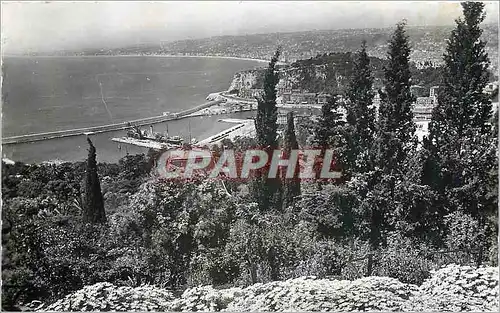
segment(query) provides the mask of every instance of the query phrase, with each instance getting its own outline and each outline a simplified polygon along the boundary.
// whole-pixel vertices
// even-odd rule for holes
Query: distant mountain
[[[369,54],[376,57],[385,58],[387,47],[387,43],[392,33],[393,28],[384,28],[382,29],[351,29],[311,31],[301,32],[260,34],[241,36],[224,36],[201,39],[166,42],[162,44],[162,53],[179,54],[188,54],[231,55],[236,56],[268,59],[279,44],[283,47],[282,60],[291,61],[312,57],[318,54],[334,52],[349,52],[358,50],[362,40],[366,40]],[[408,27],[408,33],[413,48],[412,59],[415,63],[428,61],[439,63],[445,49],[445,45],[453,26],[429,26],[427,27]],[[485,25],[483,37],[488,41],[487,47],[492,55],[496,59],[498,55],[498,32],[497,25]]]
[[[228,56],[261,59],[269,59],[278,45],[283,46],[282,61],[289,62],[314,57],[319,54],[335,52],[352,52],[358,50],[363,39],[367,42],[368,53],[372,56],[384,59],[388,48],[387,44],[392,33],[393,28],[382,28],[380,29],[356,29],[322,30],[298,32],[257,34],[238,36],[219,36],[210,38],[182,40],[152,44],[139,44],[113,49],[94,49],[73,53],[67,51],[58,53],[64,55],[70,54],[77,55],[111,55],[134,54],[144,55],[159,54]],[[442,61],[442,55],[445,51],[446,41],[454,26],[408,26],[408,33],[412,47],[411,59],[418,66],[439,65]],[[487,41],[487,51],[493,66],[492,71],[497,73],[498,63],[498,25],[483,25],[484,30],[483,39]]]

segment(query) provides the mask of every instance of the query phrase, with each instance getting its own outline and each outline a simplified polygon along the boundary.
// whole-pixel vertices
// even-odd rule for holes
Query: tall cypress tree
[[[264,76],[264,86],[263,95],[257,98],[258,103],[256,119],[255,118],[256,136],[258,144],[264,147],[268,147],[273,148],[277,147],[277,117],[278,113],[276,105],[276,100],[277,96],[276,86],[279,80],[279,74],[275,69],[281,50],[278,48],[270,62]]]
[[[106,222],[106,217],[104,207],[104,203],[97,171],[96,152],[95,147],[89,138],[87,138],[89,146],[87,162],[85,188],[83,217],[84,221],[92,223],[102,223]]]
[[[480,39],[482,31],[479,25],[484,19],[484,4],[479,2],[462,3],[464,17],[456,20],[457,25],[450,36],[444,57],[445,65],[443,69],[442,81],[438,94],[438,103],[434,109],[429,127],[429,135],[425,146],[429,156],[426,163],[431,164],[434,171],[424,170],[424,182],[444,191],[448,188],[460,187],[467,180],[463,175],[465,168],[471,168],[463,162],[475,148],[479,149],[484,148],[484,143],[479,145],[478,140],[491,138],[492,131],[490,122],[492,109],[491,97],[483,92],[488,82],[488,72],[489,62],[485,47],[486,43]]]
[[[377,160],[378,166],[386,172],[391,173],[396,172],[401,170],[401,166],[409,151],[412,147],[411,143],[416,127],[413,120],[412,105],[415,99],[410,91],[411,83],[411,77],[409,61],[411,51],[407,35],[405,31],[405,22],[399,22],[389,43],[388,60],[388,64],[384,67],[385,89],[381,94],[381,101],[379,112],[377,142]]]
[[[285,173],[283,176],[283,207],[285,208],[293,204],[296,197],[300,195],[300,183],[298,175],[300,171],[299,165],[297,161],[294,174],[292,178],[286,178]],[[293,112],[289,112],[287,115],[287,126],[284,137],[283,148],[283,157],[286,159],[290,158],[291,152],[293,150],[298,150],[299,146],[296,137],[294,125],[294,121]]]
[[[378,250],[385,242],[385,232],[392,227],[388,222],[391,215],[391,205],[395,200],[395,191],[396,181],[404,177],[404,163],[412,147],[412,140],[416,128],[413,121],[412,106],[414,98],[410,92],[411,78],[409,62],[410,48],[405,29],[405,22],[397,23],[395,30],[389,43],[388,60],[387,64],[384,68],[384,91],[380,92],[381,100],[376,128],[376,133],[374,145],[374,159],[376,168],[372,171],[362,174],[367,183],[367,192],[362,204],[368,218],[369,232],[368,237],[370,246],[373,251]],[[368,258],[366,275],[371,275],[374,265],[377,261],[375,255],[370,254]]]
[[[489,62],[485,47],[486,43],[480,39],[482,31],[479,25],[484,19],[484,4],[479,2],[468,2],[463,4],[464,19],[458,19],[456,29],[452,31],[444,57],[445,65],[443,72],[443,81],[438,97],[438,104],[433,113],[433,122],[431,127],[441,125],[449,127],[446,131],[455,133],[460,137],[466,129],[474,128],[486,134],[489,130],[485,123],[491,116],[491,101],[489,96],[482,92],[488,82],[488,72]],[[436,133],[435,129],[430,131]]]
[[[480,2],[462,3],[464,18],[456,20],[457,27],[452,31],[444,56],[445,65],[443,69],[442,82],[438,94],[438,103],[433,112],[432,120],[430,124],[430,138],[436,146],[442,142],[446,143],[450,136],[461,137],[473,128],[482,134],[490,132],[486,122],[490,119],[492,106],[490,97],[482,91],[488,83],[488,72],[489,62],[485,47],[486,43],[480,39],[482,31],[479,25],[484,19],[484,4]]]
[[[349,85],[347,92],[347,96],[348,102],[346,107],[347,111],[347,120],[350,130],[350,141],[348,154],[347,158],[352,171],[363,172],[368,171],[371,167],[370,152],[374,137],[375,131],[375,109],[373,106],[374,93],[372,89],[373,83],[373,78],[370,66],[370,60],[366,51],[366,43],[364,40],[354,65],[354,73]]]
[[[257,98],[258,103],[257,114],[255,120],[256,137],[258,145],[268,153],[268,165],[272,157],[273,152],[277,147],[277,117],[278,113],[276,105],[276,94],[277,96],[276,86],[279,80],[279,74],[276,70],[276,66],[281,52],[280,48],[278,48],[271,60],[264,76],[264,91],[262,96]],[[273,178],[268,178],[269,165],[259,172],[256,181],[253,183],[254,197],[259,205],[260,211],[267,211],[276,208],[281,209],[281,181],[279,177]]]
[[[429,128],[429,136],[425,143],[426,157],[423,172],[423,182],[433,187],[442,196],[444,212],[461,211],[473,217],[488,231],[487,236],[495,237],[495,226],[488,222],[492,216],[496,221],[498,197],[497,158],[498,149],[497,144],[498,133],[491,121],[491,96],[483,93],[488,81],[489,60],[485,48],[485,42],[480,39],[482,31],[479,25],[484,19],[484,4],[480,2],[467,2],[462,4],[464,17],[456,20],[456,27],[451,33],[444,56],[444,65],[442,79],[438,95],[438,105],[434,108]],[[480,264],[484,259],[484,253],[488,247],[488,241],[483,239],[475,259]]]

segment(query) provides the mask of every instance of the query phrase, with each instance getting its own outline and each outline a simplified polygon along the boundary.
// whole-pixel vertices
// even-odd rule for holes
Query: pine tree
[[[347,122],[349,126],[349,136],[350,134],[349,149],[347,157],[350,169],[357,172],[363,172],[367,171],[371,168],[370,151],[373,143],[375,131],[375,109],[373,106],[374,93],[372,89],[373,83],[373,77],[370,68],[370,60],[366,51],[366,43],[364,40],[354,65],[353,76],[350,82],[347,92],[347,96],[348,102],[346,107],[347,111]]]
[[[429,128],[429,136],[424,146],[427,154],[423,170],[423,183],[432,186],[443,198],[443,209],[449,212],[459,211],[476,219],[487,232],[488,236],[496,237],[496,227],[488,222],[492,216],[496,218],[498,181],[496,173],[497,165],[497,133],[491,123],[491,97],[483,92],[488,82],[488,72],[489,62],[484,43],[480,38],[482,31],[479,25],[484,19],[484,4],[479,2],[462,3],[464,17],[456,20],[456,27],[451,33],[444,56],[444,65],[441,85],[438,94],[438,105],[434,108]],[[478,244],[478,251],[475,256],[478,263],[482,262],[489,243],[487,239]]]
[[[395,31],[389,43],[388,60],[388,65],[384,67],[385,91],[381,93],[381,101],[379,112],[377,142],[377,155],[376,160],[379,167],[387,173],[393,173],[401,170],[401,166],[407,155],[409,150],[413,148],[412,141],[416,127],[413,120],[412,105],[414,98],[410,91],[411,81],[411,76],[409,63],[410,53],[411,50],[409,44],[408,37],[405,31],[405,22],[398,23]]]
[[[297,161],[296,167],[293,178],[285,178],[286,171],[282,176],[284,181],[283,184],[283,207],[285,208],[293,204],[296,197],[300,195],[300,183],[298,175],[300,171],[299,165]],[[287,126],[284,137],[283,148],[283,158],[286,159],[290,158],[291,152],[293,150],[298,150],[299,146],[297,141],[295,132],[293,112],[289,112],[287,115]]]
[[[104,207],[104,203],[97,171],[96,150],[93,144],[89,138],[86,138],[90,147],[89,150],[87,162],[86,177],[85,186],[83,219],[87,222],[92,223],[106,223],[106,217]]]
[[[277,119],[278,111],[276,105],[276,86],[279,80],[279,73],[275,70],[281,51],[279,47],[272,58],[266,71],[264,77],[264,91],[262,96],[257,98],[258,102],[257,113],[255,120],[256,137],[258,145],[268,153],[268,165],[272,157],[273,152],[277,147],[277,127],[278,129]],[[278,208],[281,209],[281,182],[279,177],[273,178],[268,178],[269,165],[257,174],[257,178],[253,183],[253,193],[261,211],[266,211]]]

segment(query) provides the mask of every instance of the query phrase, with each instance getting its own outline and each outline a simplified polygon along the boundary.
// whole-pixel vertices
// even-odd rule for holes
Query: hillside
[[[258,34],[239,36],[222,36],[209,38],[168,42],[162,43],[162,53],[227,55],[261,58],[268,58],[273,52],[277,45],[281,45],[283,49],[283,59],[290,61],[311,57],[319,53],[338,52],[348,52],[358,50],[362,40],[366,40],[369,54],[384,59],[387,48],[387,43],[393,30],[392,28],[380,28],[376,29],[354,29],[320,30],[297,32]],[[412,60],[418,62],[427,60],[440,63],[445,47],[445,42],[454,26],[408,26],[408,33],[413,49]],[[484,25],[483,39],[489,42],[487,46],[495,60],[498,53],[498,32],[497,25]]]
[[[387,49],[387,43],[394,28],[373,28],[371,29],[353,29],[319,30],[296,32],[255,34],[232,36],[219,36],[207,38],[181,40],[151,44],[139,43],[115,49],[87,49],[83,51],[61,51],[55,54],[66,55],[126,55],[130,54],[153,55],[171,54],[178,55],[204,55],[227,56],[261,59],[268,59],[279,44],[283,49],[282,60],[289,62],[313,57],[319,54],[334,52],[350,52],[358,50],[363,40],[367,41],[367,48],[369,55],[380,58],[385,58]],[[408,26],[408,33],[412,49],[411,60],[417,64],[423,64],[428,61],[436,65],[441,63],[442,55],[445,50],[446,40],[454,26]],[[487,42],[486,49],[489,54],[493,64],[493,72],[497,72],[498,64],[498,25],[488,24],[483,26],[484,30],[482,38]]]
[[[280,69],[280,81],[277,88],[294,89],[299,89],[305,91],[317,93],[323,92],[344,94],[353,73],[354,60],[356,55],[350,52],[344,53],[333,53],[318,55],[312,58],[297,61],[289,65],[282,66]],[[261,89],[262,87],[264,68],[239,72],[235,74],[228,90],[242,94],[239,90],[250,89]],[[440,68],[435,68],[431,67],[419,69],[412,63],[413,84],[422,86],[426,90],[439,83],[439,74]],[[381,88],[383,85],[383,68],[386,63],[385,60],[375,57],[370,57],[371,64],[374,78],[374,88]]]

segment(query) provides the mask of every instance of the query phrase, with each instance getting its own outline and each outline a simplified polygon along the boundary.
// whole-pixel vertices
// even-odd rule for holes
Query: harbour
[[[24,135],[8,137],[2,138],[2,144],[14,144],[31,142],[67,137],[100,133],[127,129],[138,126],[150,125],[185,118],[197,111],[216,105],[223,102],[223,100],[213,100],[195,107],[176,113],[134,120],[126,122],[83,128],[72,129],[60,131],[48,132]]]
[[[147,140],[138,141],[134,139],[113,140],[113,138],[123,138],[131,127],[154,125],[155,130],[182,137],[187,144],[195,138],[201,139],[196,145],[214,144],[226,139],[233,139],[238,136],[252,135],[253,123],[242,126],[238,123],[228,124],[227,119],[251,121],[257,106],[257,100],[238,97],[227,92],[213,92],[226,89],[235,71],[253,66],[254,62],[214,59],[208,69],[206,64],[195,58],[138,58],[124,58],[104,57],[84,59],[74,58],[36,58],[7,58],[10,68],[10,78],[4,89],[9,95],[9,101],[4,104],[2,157],[27,163],[38,163],[48,161],[76,161],[84,159],[87,153],[86,136],[90,136],[98,152],[99,162],[116,162],[125,155],[145,153],[151,148],[157,149],[163,146]],[[279,110],[284,111],[291,109],[309,114],[312,108],[289,107],[281,104]],[[53,76],[59,87],[55,89],[43,79],[44,74]],[[11,105],[10,102],[27,104],[21,107]],[[37,87],[27,89],[25,81]],[[90,75],[86,75],[82,68],[89,69]],[[58,70],[58,75],[51,74],[52,69]],[[139,66],[144,71],[137,74]],[[135,63],[126,62],[132,59]],[[97,84],[95,78],[99,77]]]

